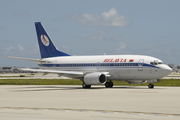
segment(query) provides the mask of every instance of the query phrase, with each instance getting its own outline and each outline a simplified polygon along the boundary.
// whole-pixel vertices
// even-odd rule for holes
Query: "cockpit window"
[[[163,64],[163,62],[159,62],[155,61],[154,62],[150,62],[151,65],[154,65]]]
[[[150,62],[151,65],[157,65],[157,63],[155,62]]]
[[[154,62],[150,62],[151,65],[154,65]]]

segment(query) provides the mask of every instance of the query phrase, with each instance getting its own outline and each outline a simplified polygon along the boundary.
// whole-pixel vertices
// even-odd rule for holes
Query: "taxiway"
[[[11,86],[2,85],[0,88],[0,120],[10,120],[14,119],[23,120],[32,120],[36,119],[41,120],[50,120],[69,119],[73,120],[94,119],[102,119],[106,120],[115,119],[119,119],[123,120],[130,119],[135,119],[148,120],[153,119],[157,120],[162,119],[167,120],[171,119],[176,120],[180,120],[180,87],[161,87],[157,86],[153,89],[148,89],[147,86],[137,87],[139,86],[114,86],[114,88],[110,88],[108,89],[103,86],[94,86],[90,89],[84,89],[80,86],[52,85],[36,85],[38,86],[26,85],[21,86],[15,85],[9,85]]]

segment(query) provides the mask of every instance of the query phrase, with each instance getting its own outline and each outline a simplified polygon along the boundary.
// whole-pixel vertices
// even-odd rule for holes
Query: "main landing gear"
[[[91,85],[86,85],[84,82],[82,85],[83,88],[91,88]]]
[[[113,82],[106,82],[105,85],[106,88],[112,88],[113,86]]]
[[[113,86],[113,82],[106,82],[105,85],[106,88],[112,88]],[[84,83],[83,82],[82,87],[86,89],[87,88],[91,88],[91,85],[87,85]]]
[[[153,89],[154,87],[154,85],[153,84],[149,84],[148,87],[149,89]]]

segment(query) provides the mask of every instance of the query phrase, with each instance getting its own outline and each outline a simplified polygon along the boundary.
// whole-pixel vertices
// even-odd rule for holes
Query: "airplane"
[[[130,84],[140,84],[144,83],[149,82],[148,88],[154,88],[153,82],[160,82],[160,79],[170,74],[172,70],[168,65],[164,64],[162,60],[154,57],[141,55],[105,55],[83,56],[73,56],[57,49],[41,23],[42,22],[35,22],[35,26],[37,35],[41,57],[41,59],[34,59],[15,57],[8,57],[11,58],[25,60],[37,62],[41,69],[33,69],[25,68],[21,70],[28,71],[48,73],[53,73],[66,76],[73,78],[78,79],[82,81],[82,88],[91,88],[91,85],[98,85],[105,84],[105,88],[113,88],[113,81],[126,81]]]

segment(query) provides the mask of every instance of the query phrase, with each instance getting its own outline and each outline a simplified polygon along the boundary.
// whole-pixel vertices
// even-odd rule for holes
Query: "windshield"
[[[157,63],[155,62],[150,62],[151,65],[157,65]]]
[[[163,64],[163,62],[159,62],[156,60],[153,61],[155,62],[150,62],[151,65],[154,65]]]

